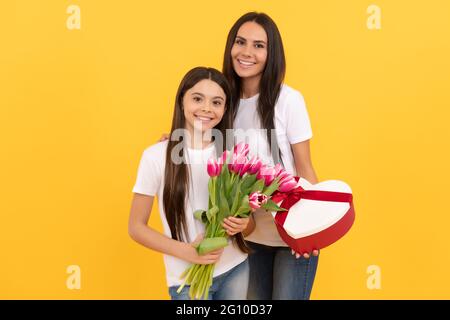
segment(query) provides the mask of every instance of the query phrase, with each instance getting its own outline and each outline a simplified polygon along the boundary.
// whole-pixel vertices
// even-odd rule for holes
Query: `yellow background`
[[[446,0],[405,1],[241,1],[99,1],[14,0],[2,2],[0,9],[0,131],[1,147],[0,298],[111,299],[168,299],[162,256],[133,242],[127,234],[127,222],[138,163],[143,150],[170,128],[175,93],[182,76],[192,67],[202,65],[220,68],[227,32],[236,19],[247,11],[256,10],[268,13],[276,22],[282,34],[287,58],[287,84],[303,92],[313,126],[312,157],[319,179],[338,179],[346,181],[353,188],[357,218],[352,230],[341,241],[323,250],[311,299],[339,299],[450,298],[450,272],[448,183],[449,143],[448,123],[450,102],[450,2]],[[70,30],[66,27],[67,7],[73,3],[81,8],[81,30]],[[68,290],[66,267],[77,264],[81,269],[81,290]],[[381,7],[381,30],[369,30],[366,25],[370,3]],[[381,271],[381,290],[369,290],[367,284],[369,265],[378,265]],[[153,211],[150,224],[161,230],[159,215]]]

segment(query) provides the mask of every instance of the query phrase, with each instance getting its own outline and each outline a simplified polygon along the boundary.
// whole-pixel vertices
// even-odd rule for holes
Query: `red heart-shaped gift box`
[[[271,199],[289,211],[273,212],[275,223],[281,238],[295,251],[301,254],[324,248],[337,241],[347,233],[353,224],[355,217],[352,192],[350,187],[344,182],[337,180],[327,180],[313,185],[303,178],[298,178],[298,186],[288,193],[275,193]]]

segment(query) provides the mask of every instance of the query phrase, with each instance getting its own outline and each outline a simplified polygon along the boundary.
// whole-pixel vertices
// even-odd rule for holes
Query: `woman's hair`
[[[238,19],[232,27],[228,35],[224,54],[223,69],[223,73],[230,84],[232,93],[233,111],[233,119],[235,118],[240,99],[242,92],[241,79],[234,69],[231,53],[239,28],[246,22],[254,22],[263,27],[267,35],[267,58],[259,86],[258,112],[261,123],[263,129],[267,129],[267,138],[275,163],[281,162],[281,158],[276,137],[271,140],[271,135],[275,133],[274,118],[274,110],[281,88],[285,76],[286,64],[282,40],[280,33],[275,23],[267,14],[254,12],[248,12]],[[276,145],[272,146],[273,141]]]
[[[189,195],[189,172],[184,152],[186,145],[186,137],[182,133],[182,138],[183,148],[180,149],[178,156],[185,160],[178,164],[172,160],[172,151],[181,142],[169,139],[166,153],[164,186],[163,197],[163,204],[166,217],[173,239],[190,241],[185,214],[185,207],[187,203]],[[180,84],[176,95],[174,111],[170,136],[172,137],[173,132],[178,129],[185,129],[186,120],[184,114],[183,100],[185,93],[199,82],[205,79],[211,80],[218,84],[224,91],[226,98],[225,107],[226,109],[222,119],[214,128],[220,131],[224,139],[226,136],[226,129],[232,128],[232,122],[233,106],[231,92],[228,82],[223,74],[215,68],[197,67],[192,69],[185,75]],[[249,252],[241,234],[235,238],[239,247],[243,252]],[[214,141],[217,153],[224,151],[225,147],[222,139],[215,138]],[[194,210],[199,208],[191,208]]]

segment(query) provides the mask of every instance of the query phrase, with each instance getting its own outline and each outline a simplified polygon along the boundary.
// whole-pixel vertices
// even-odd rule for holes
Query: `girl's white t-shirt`
[[[207,210],[209,197],[208,186],[209,177],[207,173],[207,160],[212,156],[216,154],[214,144],[204,149],[196,149],[186,148],[186,156],[190,173],[189,196],[186,202],[185,211],[189,240],[193,241],[199,233],[204,233],[205,229],[203,223],[195,219],[193,214],[195,210],[202,209]],[[142,155],[138,169],[136,182],[132,190],[132,192],[152,196],[157,196],[160,215],[162,221],[164,233],[167,237],[172,237],[171,232],[166,217],[163,204],[163,194],[166,153],[168,141],[164,141],[156,144],[145,149]],[[247,254],[242,252],[233,241],[229,240],[228,246],[224,248],[223,254],[220,259],[216,264],[213,275],[215,277],[226,272],[241,263],[247,258]],[[180,277],[183,272],[190,266],[189,262],[180,259],[169,255],[163,254],[166,272],[166,278],[168,286],[180,285],[183,281]]]
[[[291,144],[295,144],[312,138],[312,131],[310,122],[303,96],[300,92],[284,84],[283,84],[274,110],[276,135],[285,169],[290,173],[296,175],[295,163],[291,147]],[[261,130],[261,124],[257,109],[257,105],[259,94],[247,99],[240,99],[238,110],[234,123],[235,134],[237,142],[246,141],[249,145],[250,151],[250,155],[257,155],[262,159],[265,164],[274,165],[267,140],[266,131]],[[287,246],[281,238],[278,233],[271,214],[263,210],[257,210],[254,214],[256,225],[255,230],[245,239],[253,242],[271,246]]]

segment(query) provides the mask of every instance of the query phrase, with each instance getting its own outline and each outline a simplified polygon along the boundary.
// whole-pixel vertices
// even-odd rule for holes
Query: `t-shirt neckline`
[[[190,152],[203,152],[208,151],[212,148],[214,147],[214,142],[213,142],[207,146],[203,148],[198,149],[189,147],[190,146],[186,146],[187,150]]]
[[[242,103],[251,103],[257,100],[259,96],[259,93],[256,94],[251,97],[247,98],[241,98],[240,101]]]

